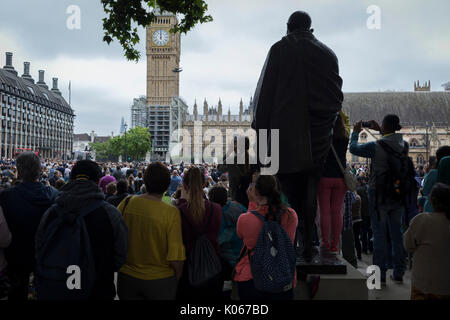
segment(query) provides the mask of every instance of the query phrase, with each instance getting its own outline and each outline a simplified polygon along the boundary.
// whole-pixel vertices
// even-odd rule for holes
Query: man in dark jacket
[[[359,135],[362,130],[362,121],[357,122],[354,127],[351,138],[349,152],[354,155],[371,159],[371,165],[368,194],[371,224],[373,232],[373,265],[379,266],[381,273],[381,283],[386,285],[386,275],[389,260],[392,256],[393,262],[393,273],[390,277],[396,282],[403,282],[403,276],[406,270],[405,253],[403,242],[401,219],[405,209],[405,204],[403,200],[393,196],[391,192],[389,178],[396,172],[392,170],[393,154],[408,154],[409,147],[401,134],[396,132],[401,130],[400,120],[398,116],[394,114],[388,114],[383,119],[381,128],[375,120],[370,121],[371,125],[370,130],[379,131],[382,137],[376,141],[360,144],[358,142]],[[387,249],[388,239],[390,239],[391,249]],[[412,174],[405,177],[414,179],[414,171]]]
[[[118,207],[122,200],[126,198],[129,195],[128,190],[128,184],[127,180],[123,179],[118,181],[116,186],[117,190],[116,194],[107,198],[106,201],[111,204],[115,207]]]
[[[370,209],[368,195],[368,187],[363,177],[358,177],[358,183],[357,192],[361,199],[361,215],[362,221],[361,228],[361,232],[362,252],[365,254],[372,253],[373,251],[372,234],[370,218]]]
[[[8,274],[14,284],[8,296],[8,300],[28,300],[28,289],[30,274],[35,270],[35,234],[41,219],[45,212],[55,201],[58,191],[52,187],[43,185],[39,180],[41,169],[41,165],[39,157],[36,154],[29,152],[19,154],[16,162],[19,179],[23,182],[11,188],[3,190],[0,195],[0,204],[12,235],[12,242],[5,252],[6,258],[8,262]]]
[[[104,204],[91,212],[84,217],[95,265],[95,279],[94,286],[89,298],[97,300],[113,300],[116,295],[114,280],[114,272],[117,272],[126,261],[128,249],[128,231],[121,214],[116,208],[105,202]],[[36,252],[45,242],[45,231],[49,224],[60,215],[76,215],[85,207],[94,202],[104,199],[104,195],[97,185],[102,174],[100,168],[95,162],[89,160],[81,160],[76,163],[71,172],[70,181],[60,190],[61,194],[56,201],[56,205],[46,212],[36,234]]]
[[[279,166],[278,175],[283,191],[292,207],[299,215],[299,221],[303,221],[303,255],[307,260],[311,259],[315,216],[317,207],[316,200],[317,187],[320,177],[320,172],[330,147],[333,127],[338,111],[342,109],[343,94],[341,90],[342,80],[339,75],[338,61],[333,51],[315,38],[312,33],[311,19],[307,13],[298,11],[292,14],[287,24],[288,34],[272,46],[267,57],[255,94],[254,103],[254,119],[252,125],[253,129],[279,129]]]

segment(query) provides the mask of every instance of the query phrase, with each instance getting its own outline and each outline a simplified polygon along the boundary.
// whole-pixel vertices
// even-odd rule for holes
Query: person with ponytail
[[[203,234],[205,234],[216,251],[217,255],[220,256],[220,252],[218,239],[222,218],[222,209],[220,205],[207,200],[203,190],[205,183],[205,177],[201,169],[196,167],[192,167],[184,174],[181,193],[181,198],[178,204],[182,219],[182,229],[183,241],[186,251],[186,256],[189,256],[197,238]],[[184,266],[183,274],[180,280],[177,293],[177,299],[185,300],[212,301],[216,301],[222,299],[223,283],[223,276],[221,274],[208,281],[205,285],[199,288],[191,286],[188,279],[188,262]]]
[[[409,227],[404,236],[404,243],[406,250],[414,254],[413,266],[411,280],[411,300],[421,300],[450,299],[450,256],[449,252],[450,242],[450,186],[446,184],[438,182],[433,188],[430,195],[431,202],[434,209],[434,213],[425,213],[417,215],[412,219]]]
[[[258,175],[248,189],[247,194],[249,201],[248,212],[240,216],[237,223],[237,234],[242,240],[248,251],[251,251],[256,245],[263,223],[258,217],[251,213],[251,211],[256,211],[268,219],[276,221],[285,229],[290,239],[294,242],[298,221],[296,212],[291,208],[287,207],[282,200],[282,195],[279,189],[277,181],[274,176],[262,175]],[[238,284],[239,296],[241,300],[292,300],[294,296],[293,289],[280,293],[270,293],[258,291],[254,286],[249,257],[245,253],[236,265],[234,279]],[[296,281],[295,276],[292,283],[295,288]]]

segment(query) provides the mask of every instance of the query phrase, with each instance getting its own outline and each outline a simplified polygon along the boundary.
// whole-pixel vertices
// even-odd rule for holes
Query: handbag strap
[[[122,216],[125,212],[125,208],[126,209],[128,205],[130,200],[130,199],[134,196],[130,195],[126,197],[124,206],[122,210]]]
[[[345,170],[341,162],[333,145],[334,144],[331,144],[331,148],[333,152],[338,164],[340,168],[342,173],[345,175]]]

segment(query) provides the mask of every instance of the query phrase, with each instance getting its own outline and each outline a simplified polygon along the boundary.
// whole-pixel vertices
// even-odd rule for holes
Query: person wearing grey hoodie
[[[128,230],[120,212],[112,205],[106,202],[101,206],[84,216],[95,265],[95,282],[89,297],[90,300],[113,300],[116,295],[114,280],[114,272],[118,271],[126,261],[128,250]],[[60,189],[61,194],[56,200],[56,205],[51,207],[45,214],[42,219],[36,234],[36,252],[45,244],[46,227],[60,215],[67,215],[69,220],[71,215],[78,215],[84,207],[90,206],[94,202],[104,199],[104,194],[98,186],[102,171],[96,162],[89,160],[81,160],[76,163],[71,172],[69,182]]]
[[[403,276],[406,268],[405,257],[401,227],[401,220],[402,214],[405,209],[403,202],[384,198],[378,196],[382,191],[378,180],[389,174],[389,156],[388,152],[384,150],[383,145],[387,145],[394,151],[398,153],[408,152],[408,145],[403,139],[402,135],[395,132],[401,130],[400,120],[397,115],[390,114],[383,117],[381,128],[376,121],[371,120],[369,129],[379,131],[382,136],[378,141],[362,144],[358,144],[358,140],[359,134],[362,130],[362,122],[357,122],[354,127],[351,137],[349,152],[352,154],[360,157],[371,158],[371,166],[369,182],[369,195],[371,220],[374,237],[373,245],[374,249],[373,256],[373,264],[379,266],[381,273],[381,283],[386,284],[387,260],[387,255],[391,253],[387,251],[387,231],[389,233],[392,244],[393,260],[394,273],[391,277],[395,282],[399,283],[403,281]]]

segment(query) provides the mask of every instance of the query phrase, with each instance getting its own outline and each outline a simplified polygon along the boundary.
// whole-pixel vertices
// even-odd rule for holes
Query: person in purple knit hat
[[[106,187],[109,183],[114,182],[116,182],[116,178],[108,174],[107,174],[100,179],[99,184],[100,189],[106,194]]]

